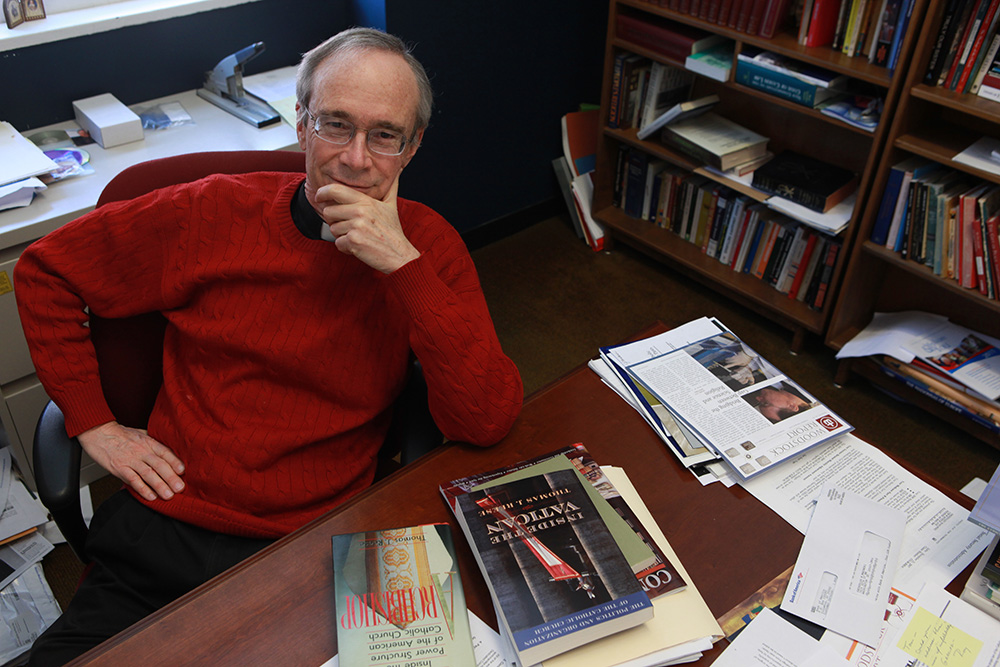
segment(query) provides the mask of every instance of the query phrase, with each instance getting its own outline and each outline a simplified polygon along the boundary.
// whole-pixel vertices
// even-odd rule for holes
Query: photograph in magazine
[[[747,479],[809,448],[848,432],[852,427],[730,332],[725,332],[627,367],[629,372],[702,441],[720,454],[740,477]]]
[[[746,346],[731,333],[725,333],[694,344],[684,349],[688,354],[734,391],[781,375],[781,373]]]

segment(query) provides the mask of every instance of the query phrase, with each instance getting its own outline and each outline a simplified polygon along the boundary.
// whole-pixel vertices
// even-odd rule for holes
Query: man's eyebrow
[[[353,114],[342,110],[330,110],[326,111],[322,110],[317,114],[320,116],[330,116],[343,119],[349,121],[354,125],[358,124]],[[390,121],[377,121],[368,129],[379,128],[392,130],[404,135],[407,134],[407,129],[397,124]]]

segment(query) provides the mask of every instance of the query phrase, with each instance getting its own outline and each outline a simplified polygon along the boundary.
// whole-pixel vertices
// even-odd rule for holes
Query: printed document
[[[869,646],[877,643],[893,576],[897,566],[905,521],[904,512],[828,484],[820,494],[781,605],[781,609]]]
[[[772,667],[848,667],[849,663],[832,650],[796,627],[766,606],[740,633],[714,663],[715,667],[745,667],[749,666]]]
[[[966,520],[968,511],[936,489],[905,469],[881,451],[853,435],[847,436],[813,449],[787,462],[783,466],[743,483],[744,488],[802,533],[806,532],[815,502],[825,484],[830,484],[903,511],[907,518],[898,568],[892,585],[899,590],[918,591],[923,583],[944,587],[985,549],[991,538],[990,533]]]

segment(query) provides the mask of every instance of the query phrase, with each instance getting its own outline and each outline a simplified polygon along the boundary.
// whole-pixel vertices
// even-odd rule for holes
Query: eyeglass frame
[[[347,118],[325,114],[315,115],[307,106],[304,110],[311,120],[311,126],[314,133],[320,140],[335,146],[347,146],[352,142],[359,131],[364,132],[366,137],[365,142],[366,148],[373,154],[385,157],[397,157],[403,154],[416,136],[416,131],[408,138],[405,134],[401,133],[402,141],[399,152],[392,154],[380,152],[374,149],[370,144],[369,134],[372,129],[382,129],[397,132],[391,128],[360,128]],[[320,133],[318,128],[320,118],[325,116],[337,118],[343,122],[350,125],[352,129],[350,137],[344,143],[338,143]]]

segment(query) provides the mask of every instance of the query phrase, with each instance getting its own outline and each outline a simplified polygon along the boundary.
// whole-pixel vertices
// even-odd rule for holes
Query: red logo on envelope
[[[829,431],[834,431],[842,426],[837,419],[836,419],[831,415],[828,415],[818,418],[818,423]]]

